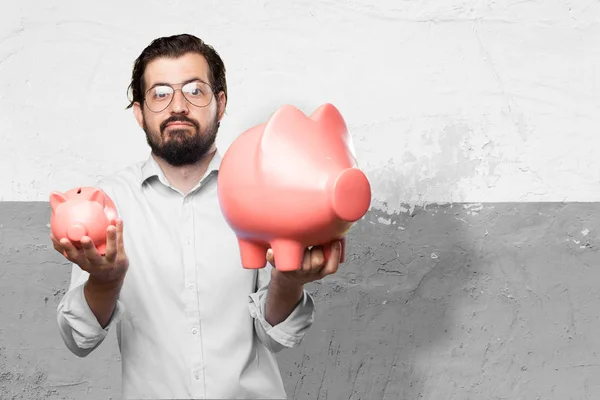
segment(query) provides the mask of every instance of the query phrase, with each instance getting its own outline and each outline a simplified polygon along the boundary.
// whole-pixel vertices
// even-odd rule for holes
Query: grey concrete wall
[[[289,398],[300,399],[600,399],[599,321],[600,300],[597,227],[600,221],[598,203],[488,203],[478,204],[433,205],[393,216],[373,211],[351,230],[348,259],[338,273],[308,287],[317,299],[318,310],[315,323],[301,347],[278,354]],[[120,364],[114,331],[98,350],[83,360],[74,356],[63,346],[55,324],[55,308],[68,285],[69,266],[51,247],[48,238],[48,203],[0,203],[0,399],[118,399],[120,390]]]

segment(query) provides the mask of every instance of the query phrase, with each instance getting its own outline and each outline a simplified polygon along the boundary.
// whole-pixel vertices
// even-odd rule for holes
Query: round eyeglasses
[[[185,99],[191,104],[197,107],[205,107],[210,104],[213,96],[213,91],[210,85],[202,81],[197,80],[183,84],[180,89],[175,89],[174,86],[181,86],[179,85],[159,84],[154,86],[147,91],[144,98],[146,105],[150,111],[158,113],[166,109],[171,103],[177,90],[181,91]]]

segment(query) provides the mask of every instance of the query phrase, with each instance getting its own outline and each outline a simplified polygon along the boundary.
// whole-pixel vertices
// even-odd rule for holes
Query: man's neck
[[[196,163],[194,164],[183,166],[174,166],[168,163],[163,159],[152,153],[152,157],[157,161],[169,183],[175,188],[181,191],[185,195],[197,185],[207,171],[209,164],[215,155],[217,149],[213,149],[209,152]]]

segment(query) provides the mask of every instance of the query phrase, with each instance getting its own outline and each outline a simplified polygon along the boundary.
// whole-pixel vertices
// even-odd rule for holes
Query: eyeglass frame
[[[214,87],[213,89],[212,85],[199,78],[194,78],[182,82],[173,84],[165,83],[156,83],[149,88],[144,94],[143,98],[144,104],[148,110],[154,113],[159,113],[164,111],[170,106],[173,101],[176,92],[179,91],[181,92],[183,97],[187,102],[195,107],[202,108],[209,106],[212,102],[215,96]],[[183,86],[198,81],[208,86],[210,89],[211,96],[209,102],[203,106],[199,106],[191,102],[182,91]],[[155,111],[150,108],[147,103],[146,97],[151,90],[158,86],[166,86],[170,87],[173,91],[172,97],[168,104],[160,111]],[[172,86],[181,86],[177,89]]]

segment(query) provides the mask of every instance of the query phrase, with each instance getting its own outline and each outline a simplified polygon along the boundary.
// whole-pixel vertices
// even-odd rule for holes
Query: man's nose
[[[183,94],[180,90],[176,90],[173,94],[173,98],[170,107],[171,107],[171,111],[176,114],[187,114],[189,110],[188,109],[188,104]]]

